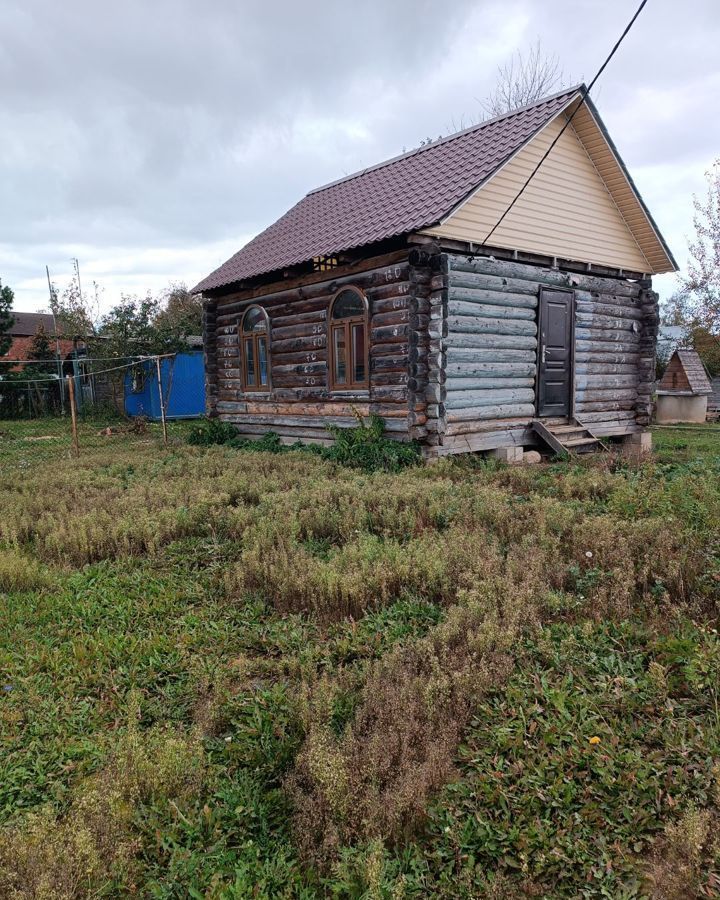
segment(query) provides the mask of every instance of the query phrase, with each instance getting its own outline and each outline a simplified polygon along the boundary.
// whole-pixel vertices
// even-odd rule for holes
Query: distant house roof
[[[54,316],[49,313],[42,313],[13,311],[14,323],[8,333],[13,336],[34,336],[41,325],[49,335],[54,335],[55,331]]]
[[[712,394],[712,386],[701,360],[697,352],[689,349],[681,349],[675,351],[658,386],[658,393],[690,393],[698,395]]]
[[[55,330],[54,319],[52,313],[44,313],[13,311],[14,323],[8,332],[12,339],[12,343],[6,354],[2,358],[6,360],[27,360],[35,336],[41,325],[52,340],[52,350],[56,353]],[[60,354],[63,358],[74,350],[74,345],[72,340],[62,338],[58,341]]]
[[[312,191],[279,219],[193,288],[194,293],[213,290],[292,266],[428,228],[437,224],[482,185],[553,119],[582,97],[583,86],[577,86],[389,160]],[[612,150],[620,180],[625,182],[642,217],[647,221],[662,256],[673,267],[675,263],[588,98],[585,103],[591,110]]]
[[[28,360],[28,355],[32,348],[34,336],[22,335],[14,337],[11,346],[5,355],[1,358],[5,360],[17,360],[19,361]],[[54,336],[51,341],[51,349],[53,353],[59,352],[60,356],[64,359],[70,355],[75,348],[73,340],[65,338],[60,338],[56,343]]]

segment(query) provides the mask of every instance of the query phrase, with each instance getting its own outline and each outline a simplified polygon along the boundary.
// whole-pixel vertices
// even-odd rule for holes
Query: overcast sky
[[[545,51],[559,56],[568,82],[589,81],[634,11],[636,0],[365,0],[358,2],[199,0],[0,0],[0,279],[15,290],[17,310],[34,310],[47,306],[46,263],[61,289],[71,277],[71,257],[79,257],[83,284],[100,283],[106,308],[126,293],[162,290],[171,281],[197,282],[314,187],[418,145],[423,138],[453,131],[476,116],[502,65],[516,48],[528,48],[539,38]],[[595,101],[638,186],[681,265],[692,223],[692,193],[704,191],[704,172],[720,153],[720,6],[717,0],[651,0],[594,91]],[[674,275],[656,279],[662,295],[673,291]]]

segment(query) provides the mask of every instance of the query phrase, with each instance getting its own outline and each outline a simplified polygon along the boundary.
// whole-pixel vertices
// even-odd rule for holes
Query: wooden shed
[[[713,393],[713,388],[700,357],[696,351],[691,349],[678,349],[673,354],[657,389],[657,403],[656,416],[657,422],[662,424],[677,423],[702,423],[706,421],[709,399]]]
[[[419,441],[428,458],[467,451],[494,450],[514,459],[537,444],[559,450],[592,450],[600,437],[639,436],[650,422],[659,310],[650,275],[675,270],[675,262],[582,85],[444,138],[310,192],[298,204],[195,287],[203,296],[208,413],[229,421],[248,437],[273,430],[285,440],[329,440],[326,425],[353,425],[355,413],[380,415],[391,438]],[[509,213],[507,208],[553,140],[562,136]]]

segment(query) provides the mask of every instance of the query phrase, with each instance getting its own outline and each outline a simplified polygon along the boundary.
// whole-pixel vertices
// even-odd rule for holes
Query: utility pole
[[[79,448],[77,424],[77,411],[75,393],[75,375],[67,375],[69,394],[69,400],[71,412],[71,423],[72,443],[73,453],[75,457],[79,456]]]
[[[53,317],[53,326],[55,334],[57,371],[62,414],[64,415],[65,411],[65,392],[62,374],[62,366],[56,312],[57,303],[56,294],[51,282],[48,265],[46,265],[46,270],[49,292],[51,313]]]
[[[76,276],[78,285],[79,298],[82,304],[82,292],[80,276],[79,263],[78,258],[73,258],[73,262]]]

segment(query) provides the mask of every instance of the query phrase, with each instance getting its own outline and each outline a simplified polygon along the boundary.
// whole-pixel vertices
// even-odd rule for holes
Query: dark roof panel
[[[207,291],[311,260],[315,256],[330,255],[397,236],[436,224],[492,174],[578,95],[579,89],[573,88],[511,113],[488,121],[310,192],[283,216],[197,285],[193,292]]]
[[[14,323],[8,333],[13,336],[34,336],[41,324],[49,335],[54,335],[55,331],[53,316],[49,313],[42,313],[11,311],[14,318]]]
[[[691,349],[678,349],[674,353],[658,386],[658,391],[664,393],[671,393],[675,391],[687,393],[687,388],[695,395],[711,394],[713,390],[711,383],[700,357],[696,351]]]
[[[689,382],[692,391],[696,394],[708,394],[712,393],[712,386],[699,354],[695,350],[687,349],[680,349],[676,351]]]

